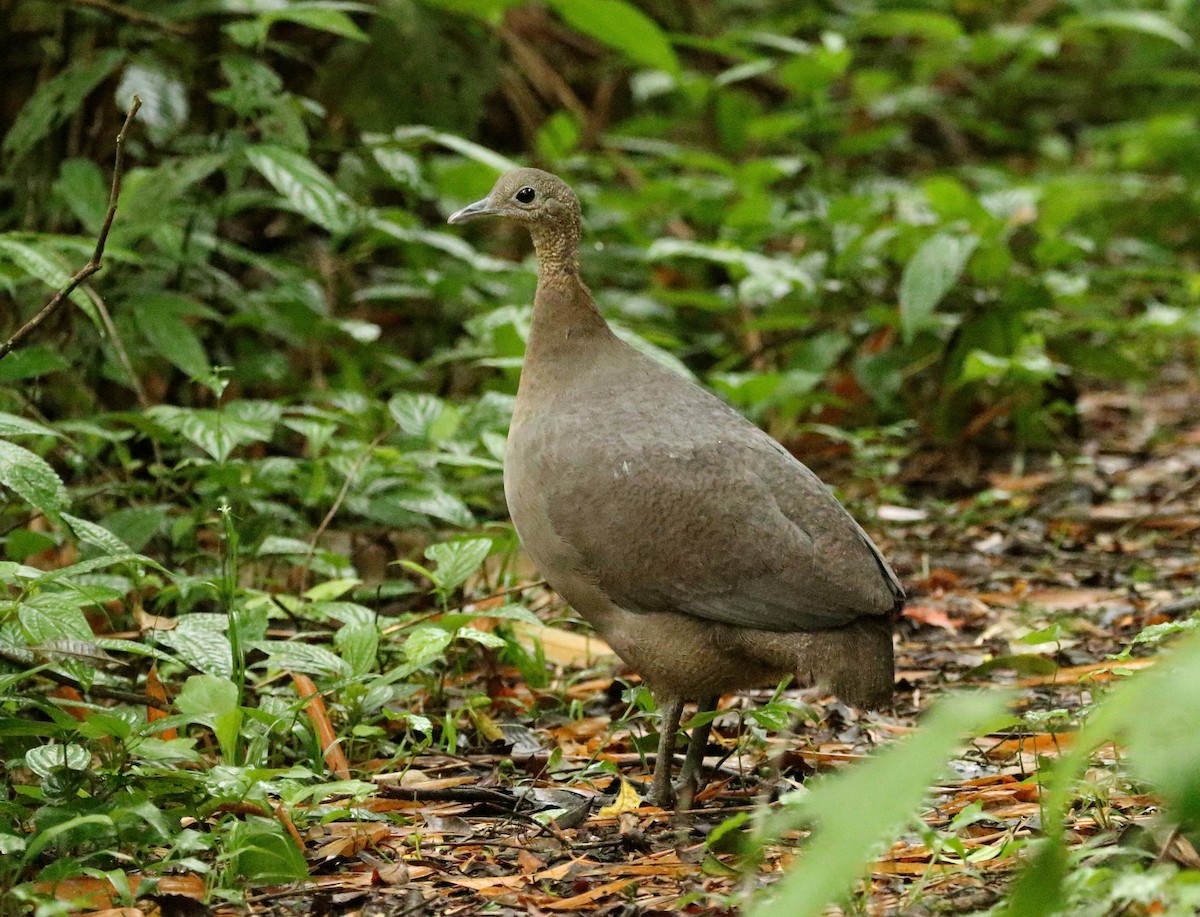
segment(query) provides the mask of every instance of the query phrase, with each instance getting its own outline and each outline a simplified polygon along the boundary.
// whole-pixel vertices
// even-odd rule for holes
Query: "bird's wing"
[[[614,444],[548,480],[547,505],[553,530],[582,560],[584,570],[616,604],[631,611],[676,611],[730,624],[780,632],[840,626],[862,615],[890,614],[902,600],[903,589],[868,537],[818,478],[765,434],[757,433],[673,447],[665,442]]]

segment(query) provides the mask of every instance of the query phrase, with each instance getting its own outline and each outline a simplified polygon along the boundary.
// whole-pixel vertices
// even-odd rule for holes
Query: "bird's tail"
[[[797,678],[802,683],[821,685],[836,694],[843,702],[856,706],[876,708],[886,705],[892,699],[894,680],[894,666],[891,621],[887,615],[862,617],[841,627],[811,632],[798,667]]]

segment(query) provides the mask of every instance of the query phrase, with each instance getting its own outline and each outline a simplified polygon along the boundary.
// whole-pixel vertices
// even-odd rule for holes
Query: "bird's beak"
[[[471,204],[450,215],[447,223],[458,224],[477,217],[497,214],[499,211],[492,207],[489,197]]]

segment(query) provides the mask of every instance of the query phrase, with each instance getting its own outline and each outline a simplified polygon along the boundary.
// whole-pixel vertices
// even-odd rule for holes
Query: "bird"
[[[790,675],[799,685],[830,690],[850,706],[887,705],[894,689],[893,620],[904,604],[905,590],[878,548],[823,482],[783,446],[711,392],[627,344],[610,328],[580,275],[581,206],[573,190],[555,174],[521,167],[500,176],[488,196],[449,215],[451,225],[489,216],[508,219],[529,229],[539,267],[532,317],[504,458],[504,491],[511,519],[525,550],[546,581],[599,633],[656,697],[661,723],[649,801],[668,809],[697,792],[711,722],[693,727],[677,790],[671,779],[675,747],[685,703],[695,702],[700,712],[715,710],[722,695],[778,684]]]

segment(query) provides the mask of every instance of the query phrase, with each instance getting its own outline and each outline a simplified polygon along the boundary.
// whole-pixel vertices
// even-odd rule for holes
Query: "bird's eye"
[[[530,203],[535,199],[536,193],[534,189],[530,187],[524,187],[515,194],[516,200],[524,204]]]

